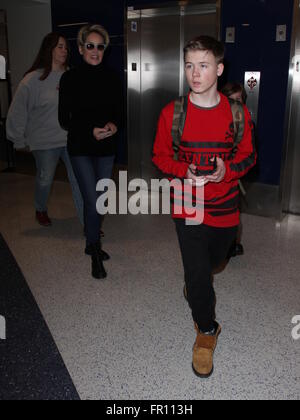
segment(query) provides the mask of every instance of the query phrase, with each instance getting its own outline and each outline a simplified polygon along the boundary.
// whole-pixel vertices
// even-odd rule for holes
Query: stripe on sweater
[[[231,142],[194,142],[182,141],[180,145],[180,147],[187,149],[210,149],[208,150],[215,149],[232,149],[233,147],[233,143]]]

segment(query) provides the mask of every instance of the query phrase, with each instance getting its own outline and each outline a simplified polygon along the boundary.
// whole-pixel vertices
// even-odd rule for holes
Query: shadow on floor
[[[26,237],[46,238],[53,237],[61,239],[68,239],[73,240],[84,239],[83,226],[82,228],[77,218],[63,219],[59,219],[51,218],[53,225],[50,227],[42,227],[37,224],[36,228],[22,231],[22,235]]]
[[[6,336],[4,340],[0,339],[0,364],[1,368],[0,383],[0,400],[79,400],[79,396],[57,347],[46,323],[20,269],[1,235],[0,236],[0,312],[6,322]]]

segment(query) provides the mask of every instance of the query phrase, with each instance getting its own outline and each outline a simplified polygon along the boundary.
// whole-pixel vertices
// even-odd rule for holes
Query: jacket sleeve
[[[183,162],[179,162],[174,159],[173,141],[171,132],[172,128],[174,108],[174,102],[170,107],[170,105],[162,111],[159,119],[157,132],[154,146],[153,155],[153,163],[165,174],[174,176],[180,178],[185,178],[189,167],[189,164]]]
[[[20,149],[25,148],[28,144],[29,139],[26,139],[26,130],[30,113],[34,105],[34,101],[33,94],[30,90],[30,86],[23,80],[20,84],[17,90],[11,105],[8,112],[6,123],[6,128],[7,138],[14,143],[15,149]]]
[[[58,116],[59,122],[62,128],[67,131],[70,129],[71,117],[71,104],[72,102],[71,91],[69,87],[69,72],[65,72],[61,78],[59,90],[59,101]]]
[[[226,173],[224,181],[229,182],[239,179],[246,175],[253,166],[255,166],[257,157],[256,151],[254,126],[250,116],[249,112],[245,106],[245,129],[243,138],[237,148],[237,152],[235,156],[232,160],[225,162],[226,168]]]

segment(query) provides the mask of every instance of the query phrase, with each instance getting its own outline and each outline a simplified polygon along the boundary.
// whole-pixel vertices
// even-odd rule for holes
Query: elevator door
[[[128,14],[128,30],[127,34],[128,44],[128,133],[129,155],[129,178],[141,178],[149,182],[150,179],[160,177],[159,173],[152,163],[152,153],[158,119],[161,111],[169,102],[188,92],[188,87],[185,81],[184,72],[183,49],[186,42],[199,35],[209,35],[217,37],[219,25],[217,14],[216,1],[209,4],[203,4],[190,6],[141,10],[130,10]]]
[[[155,169],[152,164],[151,159],[153,144],[157,123],[161,109],[178,95],[180,83],[180,71],[179,67],[180,59],[180,32],[178,29],[180,26],[180,16],[159,16],[149,17],[144,15],[141,24],[142,31],[141,36],[141,112],[141,139],[142,145],[141,164],[142,178],[147,180],[155,175]]]
[[[283,152],[283,159],[280,192],[281,217],[283,217],[288,213],[300,215],[300,146],[299,136],[300,128],[300,9],[299,2],[294,0],[294,16],[292,40],[288,89],[286,112],[286,143]]]
[[[10,96],[10,88],[9,83],[7,80],[7,74],[9,58],[8,51],[7,27],[6,18],[6,12],[0,9],[0,54],[4,57],[6,65],[4,73],[5,73],[4,77],[0,77],[0,118],[6,118],[9,106]]]

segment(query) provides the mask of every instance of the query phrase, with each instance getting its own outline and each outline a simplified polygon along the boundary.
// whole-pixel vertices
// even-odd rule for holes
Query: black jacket
[[[60,84],[59,105],[59,120],[62,127],[68,131],[68,151],[71,156],[111,156],[116,154],[117,146],[117,135],[101,141],[97,141],[93,135],[94,128],[103,128],[108,122],[112,122],[120,129],[123,108],[122,89],[120,81],[117,75],[110,70],[106,69],[103,65],[95,66],[84,63],[80,66],[67,72],[62,76]]]

